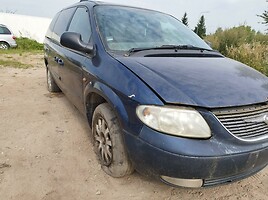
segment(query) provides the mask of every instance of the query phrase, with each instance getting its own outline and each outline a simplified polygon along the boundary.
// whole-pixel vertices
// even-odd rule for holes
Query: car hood
[[[117,57],[116,59],[127,67],[148,85],[153,90],[160,96],[165,103],[190,105],[211,108],[228,107],[235,106],[248,105],[267,101],[268,93],[268,78],[255,70],[239,62],[226,58],[207,58],[159,57]]]

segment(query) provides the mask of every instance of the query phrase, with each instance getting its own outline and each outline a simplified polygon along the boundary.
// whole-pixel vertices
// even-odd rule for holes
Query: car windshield
[[[176,46],[187,45],[211,50],[211,48],[191,30],[186,27],[179,21],[172,16],[155,11],[121,6],[95,6],[95,12],[96,18],[101,37],[106,49],[114,51],[128,51],[134,48],[152,48],[172,45]]]

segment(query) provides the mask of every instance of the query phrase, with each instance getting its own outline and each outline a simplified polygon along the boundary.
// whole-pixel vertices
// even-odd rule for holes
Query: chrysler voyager
[[[146,9],[83,0],[78,3],[62,10],[54,17],[47,32],[44,44],[48,91],[53,92],[63,92],[70,101],[85,115],[91,128],[94,148],[99,162],[106,173],[113,177],[121,177],[131,174],[134,169],[146,176],[153,177],[171,185],[187,187],[202,187],[226,183],[245,178],[256,173],[268,165],[268,78],[248,66],[225,57],[210,47],[193,32],[172,16],[159,12]]]

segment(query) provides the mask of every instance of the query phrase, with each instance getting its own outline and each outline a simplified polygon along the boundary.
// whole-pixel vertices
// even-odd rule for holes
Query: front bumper
[[[219,138],[212,138],[209,140],[195,140],[170,136],[156,132],[145,126],[144,126],[139,136],[135,136],[125,131],[125,140],[130,157],[137,171],[144,175],[156,178],[161,180],[161,176],[190,180],[195,179],[203,179],[203,186],[208,186],[226,183],[242,179],[256,173],[268,165],[268,144],[256,145],[247,145],[239,144],[235,145],[227,140],[225,144],[217,139]]]

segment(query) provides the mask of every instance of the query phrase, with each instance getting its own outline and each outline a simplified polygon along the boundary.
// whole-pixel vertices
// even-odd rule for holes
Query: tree
[[[188,26],[188,17],[186,11],[185,13],[181,20],[184,25]]]
[[[268,11],[263,11],[265,12],[261,15],[256,15],[258,16],[262,18],[264,18],[262,19],[265,21],[261,22],[267,26],[268,26]],[[268,33],[268,28],[267,31]]]
[[[3,13],[14,14],[18,11],[14,10],[16,11],[12,10],[0,10],[0,13]]]
[[[197,35],[203,39],[206,35],[206,30],[205,19],[204,15],[202,15],[197,25],[194,30],[194,31]]]

